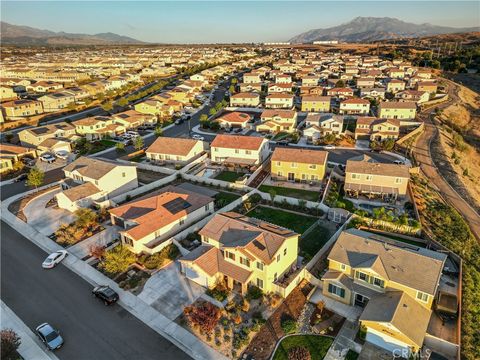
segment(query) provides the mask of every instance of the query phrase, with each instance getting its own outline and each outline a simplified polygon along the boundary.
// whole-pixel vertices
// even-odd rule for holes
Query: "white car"
[[[40,156],[40,160],[48,163],[52,163],[57,159],[51,154],[47,153]]]
[[[329,150],[334,150],[335,148],[335,146],[331,145],[328,145],[324,146],[324,149]]]
[[[46,269],[50,269],[53,268],[68,256],[68,252],[65,250],[60,250],[58,251],[53,253],[48,256],[42,264],[42,268]]]
[[[124,135],[129,135],[130,137],[135,138],[140,136],[138,132],[133,131],[129,131]]]
[[[68,151],[64,150],[59,150],[55,152],[55,156],[58,158],[63,159],[68,159],[68,155],[69,155]]]
[[[194,134],[193,136],[192,134],[192,139],[204,141],[204,137],[200,135],[196,134]]]

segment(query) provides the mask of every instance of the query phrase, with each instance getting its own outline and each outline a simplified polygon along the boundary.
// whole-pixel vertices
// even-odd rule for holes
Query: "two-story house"
[[[69,104],[74,103],[75,101],[75,96],[65,91],[61,92],[49,93],[37,99],[42,102],[44,111],[47,112],[53,112],[61,110],[67,108]]]
[[[61,123],[50,124],[42,126],[26,129],[19,132],[19,140],[23,146],[31,146],[43,148],[39,150],[54,151],[62,150],[71,151],[71,147],[70,142],[77,139],[75,127],[68,123],[64,122],[59,122]]]
[[[211,160],[215,163],[219,163],[230,164],[240,166],[249,166],[260,165],[268,156],[270,152],[268,142],[264,137],[248,136],[226,135],[220,134],[215,137],[211,144]]]
[[[126,132],[126,127],[122,125],[117,123],[114,118],[106,116],[97,116],[93,117],[90,117],[73,122],[77,134],[84,136],[90,141],[95,140],[99,140],[107,136],[113,137]]]
[[[103,201],[114,197],[138,187],[137,172],[135,166],[127,164],[120,164],[112,161],[102,160],[86,157],[80,157],[63,168],[64,173],[66,180],[61,184],[63,191],[56,195],[58,206],[63,209],[73,212],[79,208],[89,207],[96,201]]]
[[[7,119],[12,119],[26,117],[44,113],[42,102],[35,100],[20,99],[2,103],[1,106],[2,111]]]
[[[416,111],[417,107],[414,102],[396,102],[390,101],[392,102],[381,102],[379,106],[378,117],[383,118],[393,119],[408,120],[414,119],[416,116]]]
[[[260,116],[261,120],[261,124],[256,126],[256,131],[261,132],[268,132],[272,133],[283,132],[291,132],[295,131],[297,118],[297,113],[293,110],[277,110],[267,109],[262,112]]]
[[[279,93],[273,93],[266,96],[265,101],[265,106],[266,108],[277,109],[282,108],[286,109],[290,109],[294,106],[293,105],[294,96],[289,94]]]
[[[302,97],[301,111],[306,112],[329,112],[330,110],[331,98],[328,96],[310,95],[306,95]]]
[[[370,103],[367,99],[355,98],[346,99],[340,102],[339,114],[358,115],[367,115],[370,110]]]
[[[317,150],[276,147],[272,155],[271,164],[271,176],[273,180],[281,181],[304,182],[321,182],[325,175],[328,155],[329,152]]]
[[[363,231],[355,229],[350,229],[341,233],[328,256],[328,270],[322,277],[324,295],[345,304],[365,307],[359,321],[367,329],[366,341],[394,353],[409,355],[416,352],[422,347],[430,319],[433,300],[436,295],[442,271],[446,258],[445,254],[398,242]]]
[[[203,244],[180,259],[182,271],[187,278],[210,289],[223,282],[229,288],[245,294],[250,285],[258,287],[265,293],[278,293],[288,297],[279,288],[277,280],[296,265],[298,250],[298,234],[290,230],[269,223],[232,212],[228,212],[215,215],[199,232]]]
[[[220,127],[228,129],[231,128],[242,128],[242,129],[246,128],[248,123],[252,120],[252,116],[246,113],[242,112],[235,111],[226,113],[215,119],[215,121],[219,123]]]
[[[208,215],[214,211],[214,199],[179,187],[168,186],[153,193],[148,194],[136,200],[109,210],[111,217],[112,224],[119,226],[121,229],[119,233],[122,244],[135,253],[150,252],[156,248],[160,250],[161,244],[170,237]]]
[[[149,160],[154,163],[173,163],[179,165],[184,165],[190,162],[199,156],[204,152],[204,145],[203,141],[185,138],[159,137],[146,149],[146,155]]]
[[[235,94],[230,97],[230,106],[235,107],[257,107],[260,103],[260,95],[256,93],[242,92],[244,93],[239,93]]]

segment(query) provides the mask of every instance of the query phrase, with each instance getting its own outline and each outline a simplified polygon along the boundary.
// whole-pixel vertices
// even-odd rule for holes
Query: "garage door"
[[[186,277],[195,282],[203,286],[208,287],[208,281],[206,276],[198,274],[198,273],[190,268],[186,267],[185,272]]]
[[[366,341],[367,341],[375,345],[393,353],[395,350],[395,354],[401,356],[406,355],[407,359],[410,352],[410,348],[406,344],[395,339],[394,338],[380,332],[374,331],[369,328],[367,332]]]

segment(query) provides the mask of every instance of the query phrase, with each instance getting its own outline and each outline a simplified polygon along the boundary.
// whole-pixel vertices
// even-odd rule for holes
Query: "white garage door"
[[[208,281],[206,276],[202,275],[199,274],[192,269],[187,267],[186,266],[185,273],[186,277],[195,282],[203,286],[208,287]]]
[[[410,353],[410,348],[406,344],[395,339],[385,334],[370,329],[369,328],[367,332],[366,341],[367,341],[375,345],[393,353],[398,357],[403,356],[408,357]]]

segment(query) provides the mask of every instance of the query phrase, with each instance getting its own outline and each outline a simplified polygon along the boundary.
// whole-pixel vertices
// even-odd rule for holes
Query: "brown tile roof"
[[[182,188],[171,186],[167,186],[152,194],[149,194],[144,197],[113,209],[109,210],[111,214],[123,219],[132,221],[138,224],[124,231],[127,234],[134,240],[139,240],[152,233],[163,228],[167,225],[184,217],[190,213],[198,209],[203,207],[214,200],[210,197],[191,192]],[[175,210],[169,206],[171,201],[180,202],[180,206]]]
[[[63,168],[64,172],[72,172],[76,171],[83,176],[97,180],[101,178],[112,170],[118,166],[132,166],[134,165],[120,164],[104,160],[95,159],[88,157],[80,157],[74,161]]]
[[[346,167],[345,171],[348,173],[366,174],[388,176],[394,177],[409,178],[409,167],[405,165],[389,163],[381,163],[369,160],[370,161],[351,159],[346,161]]]
[[[382,241],[382,238],[373,234],[355,229],[350,229],[341,233],[328,256],[329,259],[345,264],[353,268],[380,268],[386,279],[422,292],[434,295],[438,285],[446,255],[426,249],[410,246],[400,247],[390,242]]]
[[[235,99],[244,98],[259,98],[259,94],[247,92],[240,92],[242,93],[238,93],[231,96],[231,98]]]
[[[26,147],[13,145],[1,143],[0,146],[0,154],[5,155],[20,155],[25,153],[28,152],[34,151],[36,149]]]
[[[302,96],[302,102],[307,101],[326,102],[330,103],[331,99],[331,98],[327,96],[311,95],[306,95]]]
[[[380,106],[381,109],[416,109],[416,104],[413,102],[395,102],[391,101],[393,102],[381,102],[379,106]]]
[[[74,202],[81,199],[86,198],[90,196],[98,193],[102,191],[96,187],[93,183],[89,182],[86,182],[82,184],[63,191],[63,193],[70,201]]]
[[[293,99],[293,95],[280,93],[274,93],[266,96],[266,99],[280,98],[285,99]]]
[[[146,153],[154,153],[175,155],[184,156],[188,155],[192,149],[196,144],[201,141],[197,140],[184,138],[162,137],[159,137],[146,149]]]
[[[234,123],[242,123],[250,121],[252,117],[249,114],[241,112],[231,112],[224,115],[223,115],[216,120],[219,120]]]
[[[301,163],[308,164],[314,164],[325,165],[328,157],[328,152],[319,150],[301,149],[287,148],[277,147],[274,151],[272,156],[271,161],[280,161]]]
[[[215,137],[211,144],[211,147],[227,148],[234,149],[255,150],[259,150],[262,145],[266,140],[261,137],[252,136],[230,135],[226,135],[220,134]]]
[[[280,117],[284,119],[290,119],[294,118],[296,113],[294,110],[290,110],[266,109],[261,114],[260,118],[265,118]]]
[[[342,101],[341,104],[370,104],[370,102],[368,100],[359,98],[350,98],[352,99],[347,99]]]

